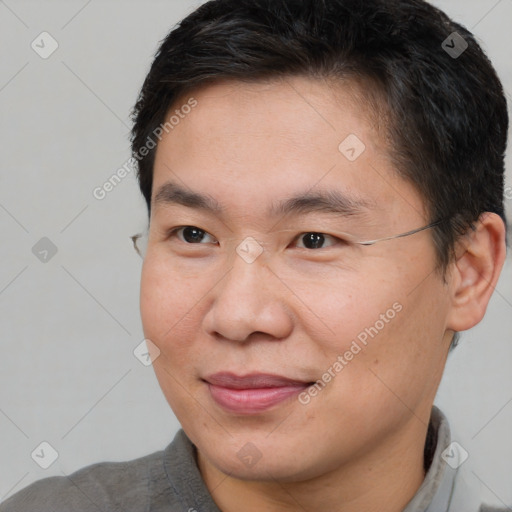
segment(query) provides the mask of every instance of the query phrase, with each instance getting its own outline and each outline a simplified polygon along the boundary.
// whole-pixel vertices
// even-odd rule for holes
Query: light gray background
[[[138,309],[138,291],[141,260],[131,249],[130,235],[144,228],[146,211],[132,174],[100,201],[91,195],[94,188],[102,185],[129,157],[129,113],[159,42],[177,21],[194,9],[200,2],[176,0],[157,1],[83,0],[50,1],[0,0],[1,67],[0,72],[0,230],[1,234],[0,299],[1,330],[0,385],[0,500],[35,480],[52,475],[67,474],[87,464],[104,460],[128,460],[166,447],[179,426],[160,391],[151,367],[144,367],[131,353],[143,338]],[[489,502],[512,505],[512,371],[512,268],[510,257],[483,324],[462,336],[461,344],[450,358],[437,402],[449,416],[456,440],[470,453],[466,464],[469,485],[480,487]],[[511,45],[512,0],[441,0],[434,2],[475,32],[500,73],[509,98],[512,90]],[[31,452],[44,440],[57,449],[59,457],[49,469],[43,470],[31,459]],[[29,45],[44,30],[57,40],[60,48],[45,61]],[[49,262],[41,263],[31,251],[40,238],[49,237],[59,250]],[[512,186],[510,156],[507,186]]]

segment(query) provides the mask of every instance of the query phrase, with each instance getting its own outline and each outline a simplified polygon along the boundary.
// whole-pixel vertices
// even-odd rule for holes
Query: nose
[[[232,268],[228,273],[214,289],[211,306],[204,318],[204,329],[211,335],[225,339],[241,342],[248,341],[253,334],[260,334],[272,339],[282,339],[288,337],[293,328],[293,319],[291,311],[287,306],[286,299],[286,290],[266,264],[263,256],[250,264],[240,257],[236,255]]]

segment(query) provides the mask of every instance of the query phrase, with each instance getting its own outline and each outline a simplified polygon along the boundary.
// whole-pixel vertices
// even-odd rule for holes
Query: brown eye
[[[210,243],[215,242],[214,238],[207,232],[199,228],[192,226],[188,226],[177,229],[175,232],[176,236],[182,241],[189,244],[193,244]]]
[[[343,241],[334,236],[318,232],[306,232],[308,233],[303,233],[297,237],[296,242],[296,247],[304,249],[322,249],[330,247],[338,244],[339,243],[343,243]]]
[[[301,240],[304,247],[308,249],[317,249],[322,248],[325,242],[325,236],[320,233],[307,233],[301,236]]]

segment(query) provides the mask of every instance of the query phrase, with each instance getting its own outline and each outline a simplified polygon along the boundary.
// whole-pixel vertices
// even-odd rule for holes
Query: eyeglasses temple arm
[[[412,235],[430,228],[434,227],[438,225],[446,219],[442,219],[422,227],[403,233],[399,234],[368,241],[358,242],[353,242],[359,245],[368,246],[373,245],[379,242],[384,241],[405,237]]]

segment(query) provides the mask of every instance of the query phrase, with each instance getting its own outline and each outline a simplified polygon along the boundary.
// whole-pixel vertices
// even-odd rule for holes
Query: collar
[[[452,443],[448,421],[442,412],[434,406],[431,413],[430,426],[436,438],[432,461],[422,484],[403,512],[478,512],[480,504],[473,491],[465,483],[461,469],[462,465],[457,462],[462,460],[463,454],[457,443]]]

